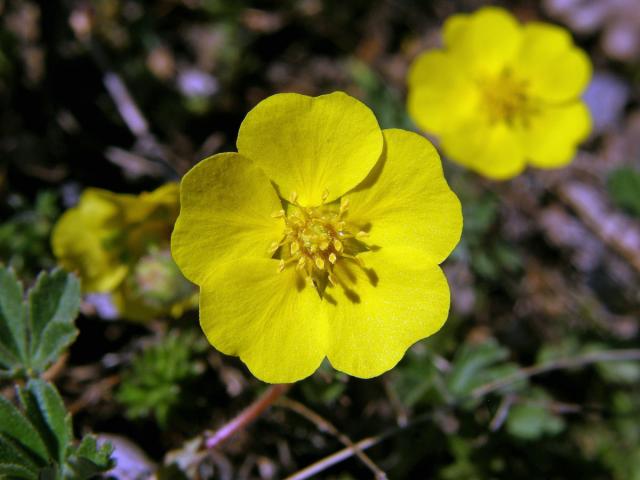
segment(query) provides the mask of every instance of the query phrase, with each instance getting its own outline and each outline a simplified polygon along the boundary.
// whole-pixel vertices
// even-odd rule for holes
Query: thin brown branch
[[[622,257],[640,273],[640,229],[637,224],[618,212],[610,208],[600,192],[595,188],[577,181],[560,184],[557,191],[562,200],[570,206],[587,226],[608,246]]]
[[[520,369],[513,374],[481,386],[472,391],[471,396],[474,399],[478,399],[488,394],[502,389],[514,383],[528,378],[555,370],[577,368],[596,363],[604,362],[627,361],[640,361],[640,349],[623,349],[621,350],[608,350],[590,353],[574,357],[562,358]]]
[[[503,397],[499,407],[496,413],[491,422],[489,427],[492,432],[499,430],[507,418],[511,407],[515,400],[515,395],[507,395]]]
[[[232,420],[217,430],[213,435],[206,439],[205,444],[206,448],[215,448],[225,441],[234,434],[241,430],[254,421],[280,397],[290,389],[291,384],[279,384],[270,386],[265,393],[250,405]]]
[[[413,418],[410,423],[405,426],[389,429],[378,435],[365,438],[353,444],[355,448],[345,448],[318,461],[310,465],[288,477],[284,480],[303,480],[311,477],[355,455],[356,451],[364,451],[380,443],[389,437],[432,419],[433,415],[430,413]]]
[[[278,404],[291,410],[298,414],[317,426],[320,431],[328,433],[336,437],[343,445],[352,450],[354,455],[358,457],[373,473],[376,479],[381,480],[387,479],[387,474],[377,466],[370,457],[365,454],[362,450],[358,448],[348,436],[341,432],[330,422],[320,415],[299,402],[286,398],[281,398],[278,402]]]
[[[349,458],[354,455],[355,449],[351,448],[345,448],[316,462],[286,478],[285,480],[302,480],[307,479]],[[360,451],[363,451],[381,442],[385,438],[379,434],[378,436],[370,437],[364,439],[354,444],[355,448]]]
[[[521,369],[515,373],[498,380],[488,383],[477,388],[472,392],[471,397],[477,399],[524,379],[555,370],[577,368],[600,362],[627,361],[640,361],[640,349],[623,349],[619,350],[609,350],[591,353],[574,357],[559,359]],[[355,455],[355,450],[351,448],[345,448],[314,463],[290,476],[285,480],[303,480],[311,477]],[[432,418],[431,414],[414,418],[406,426],[388,430],[379,435],[366,438],[354,444],[357,450],[363,451],[381,442],[385,439]]]

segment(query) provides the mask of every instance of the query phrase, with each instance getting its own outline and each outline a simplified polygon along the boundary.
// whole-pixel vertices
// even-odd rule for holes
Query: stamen
[[[270,245],[269,250],[269,252],[272,254],[276,252],[277,250],[281,245],[279,242],[274,242]]]
[[[326,190],[322,196],[323,204],[318,207],[305,207],[298,205],[296,192],[291,193],[291,206],[288,211],[277,212],[274,216],[284,217],[285,225],[281,241],[272,243],[271,248],[273,253],[280,256],[279,271],[285,270],[287,266],[295,264],[295,270],[312,279],[317,288],[322,289],[328,284],[333,285],[340,284],[340,280],[336,275],[334,268],[341,258],[352,261],[361,266],[365,265],[357,255],[368,247],[358,240],[367,236],[366,232],[361,231],[354,235],[355,229],[344,218],[349,206],[349,200],[342,198],[338,206],[334,204],[324,204],[329,194]]]

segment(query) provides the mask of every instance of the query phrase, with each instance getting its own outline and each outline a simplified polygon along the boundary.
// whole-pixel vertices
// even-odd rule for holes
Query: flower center
[[[367,249],[362,240],[367,234],[362,231],[358,231],[345,220],[348,208],[348,200],[341,199],[339,206],[335,205],[322,205],[318,207],[304,207],[297,204],[294,196],[290,210],[286,213],[282,210],[273,215],[284,218],[285,227],[281,241],[272,244],[272,252],[279,253],[280,262],[278,271],[283,271],[286,267],[293,266],[304,275],[312,278],[317,285],[321,284],[328,280],[333,286],[339,282],[333,267],[339,259],[346,258],[354,261],[361,265],[361,261],[356,254]]]
[[[518,122],[527,123],[531,115],[536,114],[536,108],[532,99],[528,93],[528,86],[526,81],[515,78],[509,70],[505,70],[496,77],[492,77],[484,79],[479,82],[489,117],[491,123],[503,122],[511,124]]]

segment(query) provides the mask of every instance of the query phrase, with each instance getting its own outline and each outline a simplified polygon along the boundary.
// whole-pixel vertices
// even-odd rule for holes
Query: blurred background
[[[530,171],[509,182],[493,183],[444,161],[446,177],[464,205],[465,228],[460,246],[443,265],[452,289],[452,316],[439,334],[414,346],[395,370],[368,382],[336,373],[328,365],[296,386],[258,421],[215,451],[203,448],[202,438],[255,399],[265,389],[237,359],[220,355],[203,340],[195,312],[138,324],[103,314],[96,302],[85,301],[77,323],[81,334],[51,376],[73,415],[76,435],[95,431],[114,443],[119,464],[113,476],[121,478],[180,478],[261,479],[282,478],[319,461],[318,478],[372,478],[372,468],[350,450],[340,462],[325,460],[350,442],[371,437],[368,455],[389,478],[480,479],[640,479],[640,364],[628,361],[604,362],[612,352],[638,347],[640,304],[640,15],[637,0],[563,0],[492,2],[469,0],[287,0],[279,1],[215,0],[0,0],[0,262],[13,267],[26,284],[31,284],[39,271],[56,265],[50,248],[50,231],[61,213],[76,204],[85,187],[98,187],[121,193],[138,193],[178,179],[196,162],[217,152],[235,150],[236,133],[245,113],[266,96],[284,91],[316,95],[341,89],[369,104],[382,126],[415,129],[405,112],[406,74],[410,63],[420,51],[440,45],[440,26],[450,14],[471,11],[489,3],[505,6],[522,21],[541,20],[566,26],[594,63],[594,77],[585,95],[595,123],[592,135],[570,167],[555,171]]]

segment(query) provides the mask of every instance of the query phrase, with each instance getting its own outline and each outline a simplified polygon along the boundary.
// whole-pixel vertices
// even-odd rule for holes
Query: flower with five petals
[[[411,116],[420,128],[439,137],[444,153],[453,160],[490,178],[505,179],[518,175],[528,163],[539,168],[556,168],[568,164],[574,157],[578,144],[587,137],[591,129],[591,120],[586,106],[579,98],[591,76],[591,64],[586,54],[575,46],[568,31],[558,26],[535,21],[521,26],[507,10],[494,7],[485,7],[472,14],[457,14],[449,18],[444,25],[444,49],[427,51],[419,56],[412,64],[408,79],[409,86],[408,109]]]
[[[277,94],[264,100],[248,113],[240,128],[237,143],[238,153],[220,153],[197,164],[181,182],[181,209],[172,237],[172,255],[187,278],[200,286],[200,324],[209,341],[222,353],[239,356],[257,378],[273,383],[291,382],[307,377],[317,369],[326,356],[336,369],[358,377],[374,377],[392,368],[413,343],[436,332],[446,320],[450,302],[448,284],[439,266],[459,240],[462,224],[460,203],[445,181],[437,152],[425,138],[403,130],[381,130],[372,112],[364,104],[341,92],[315,97],[293,94]]]

